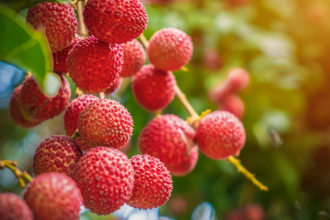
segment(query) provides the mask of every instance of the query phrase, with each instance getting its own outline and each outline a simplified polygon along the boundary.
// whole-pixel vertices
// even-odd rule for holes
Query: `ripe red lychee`
[[[58,135],[54,135],[42,141],[37,148],[35,154],[33,158],[33,171],[36,176],[44,173],[57,172],[64,174],[68,176],[72,176],[74,168],[79,159],[82,155],[82,152],[79,147],[72,138],[66,136]]]
[[[196,133],[196,139],[199,147],[202,152],[207,156],[213,159],[225,159],[231,156],[237,155],[244,146],[246,137],[245,130],[241,121],[232,114],[228,112],[224,111],[214,111],[203,118],[200,122],[197,128]]]
[[[110,94],[117,90],[120,86],[122,82],[122,78],[120,77],[116,79],[115,83],[110,86],[104,93],[108,95],[109,94]]]
[[[108,44],[100,41],[93,36],[91,36],[77,43],[69,53],[67,61],[67,69],[73,81],[83,92],[93,94],[103,92],[113,84],[119,76],[122,69],[123,61],[123,55],[121,46],[114,44]]]
[[[21,198],[16,195],[12,193],[3,193],[1,194],[0,195],[0,214],[1,220],[33,220],[33,216],[31,211],[25,202]]]
[[[118,44],[125,43],[134,39],[138,37],[146,29],[148,21],[148,17],[146,13],[145,9],[142,3],[138,0],[89,0],[86,5],[83,13],[84,17],[84,21],[89,32],[101,41],[108,43],[114,43]]]
[[[176,165],[181,164],[187,161],[189,157],[190,153],[194,146],[195,131],[189,124],[180,118],[174,115],[162,115],[155,118],[148,123],[141,132],[138,141],[138,146],[142,154],[147,154],[155,157],[159,159],[167,167],[170,172],[174,171],[174,174],[181,174],[181,168],[177,169]]]
[[[162,205],[166,203],[169,198],[171,194],[172,188],[172,181],[171,176],[169,172],[164,165],[160,160],[154,157],[147,155],[137,155],[131,158],[131,162],[134,172],[134,185],[132,193],[130,198],[127,203],[129,205],[135,208],[144,209],[148,209],[157,208]]]
[[[81,113],[78,123],[79,132],[85,142],[92,147],[98,146],[102,146],[111,147],[118,149],[125,146],[128,142],[132,134],[133,128],[133,120],[130,114],[124,106],[117,102],[113,100],[107,99],[100,99],[93,102],[86,107]]]
[[[36,220],[75,220],[79,219],[79,213],[82,200],[80,192],[75,182],[69,177],[65,175],[60,173],[55,172],[53,173],[47,173],[37,176],[28,186],[26,191],[24,195],[24,199],[32,211]]]
[[[141,69],[145,62],[146,57],[145,52],[143,47],[138,41],[134,39],[134,40],[121,45],[123,49],[124,58],[124,62],[123,66],[122,71],[120,74],[121,77],[128,77],[132,76],[138,72]]]
[[[20,87],[15,88],[13,92],[10,100],[9,107],[10,114],[15,123],[20,126],[24,128],[30,128],[38,125],[43,122],[42,121],[37,119],[33,120],[29,120],[24,117],[21,111],[20,102],[20,97],[22,85],[18,86]]]
[[[198,160],[198,150],[197,146],[193,146],[190,152],[190,153],[185,156],[185,159],[181,162],[177,164],[167,164],[167,168],[171,173],[172,175],[177,176],[184,176],[191,172],[195,167]]]
[[[20,100],[21,109],[22,113],[27,119],[32,120],[46,120],[54,117],[58,115],[65,109],[68,104],[70,100],[71,93],[70,86],[67,80],[62,76],[60,76],[62,84],[59,90],[57,95],[55,97],[51,98],[46,97],[41,91],[35,81],[33,77],[29,77],[23,82],[21,91]]]
[[[238,95],[234,94],[227,95],[224,99],[217,103],[218,105],[218,109],[221,110],[227,111],[231,113],[240,119],[243,117],[245,110],[245,106],[243,101]]]
[[[166,107],[173,99],[175,95],[175,91],[176,81],[174,76],[171,72],[167,71],[167,72],[157,69],[152,65],[146,65],[135,75],[133,76],[132,83],[132,89],[134,96],[137,101],[142,107],[148,111],[155,111],[160,110]]]
[[[129,200],[134,184],[134,172],[131,163],[125,154],[113,148],[97,147],[86,152],[77,164],[74,174],[74,178],[81,192],[83,198],[83,202],[86,208],[90,210],[90,211],[99,215],[107,215],[117,210]]]
[[[73,39],[73,40],[68,47],[65,48],[60,51],[58,51],[54,53],[52,53],[53,61],[53,70],[54,72],[63,73],[67,73],[67,62],[68,54],[76,43],[77,43],[81,40],[77,37]]]
[[[232,93],[237,93],[243,90],[248,86],[250,82],[250,78],[249,74],[245,69],[239,68],[235,68],[228,72],[228,73],[225,80],[221,82],[213,89],[211,91],[209,95],[212,100],[216,102],[218,102],[225,98],[227,96]]]
[[[83,95],[79,97],[70,102],[70,103],[67,107],[64,114],[64,125],[66,133],[68,136],[72,136],[74,133],[78,128],[78,120],[82,111],[86,108],[87,105],[94,101],[99,99],[98,97],[91,95]]]
[[[193,46],[191,38],[187,34],[180,30],[173,28],[165,28],[158,31],[151,37],[147,51],[150,62],[158,69],[166,71],[173,71],[177,70],[181,68],[188,63],[192,55],[193,51]]]
[[[71,41],[74,39],[77,28],[77,20],[74,11],[73,7],[70,6],[70,4],[65,4],[46,2],[42,2],[28,9],[26,18],[29,23],[36,29],[40,30],[44,30],[50,46],[52,52],[56,52],[62,50],[70,45]]]

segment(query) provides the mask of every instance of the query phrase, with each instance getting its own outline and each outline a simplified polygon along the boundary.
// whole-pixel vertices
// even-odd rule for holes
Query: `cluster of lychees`
[[[45,140],[38,146],[33,159],[33,171],[36,177],[29,185],[24,195],[24,199],[34,215],[35,219],[78,219],[80,203],[94,213],[101,215],[109,214],[117,210],[125,203],[136,208],[147,209],[161,206],[168,200],[172,189],[171,173],[180,176],[185,175],[192,171],[198,159],[198,147],[207,156],[214,159],[225,159],[240,152],[245,142],[245,131],[241,122],[233,114],[223,111],[216,111],[194,122],[194,129],[189,123],[174,115],[164,115],[158,116],[148,123],[139,136],[138,146],[143,155],[138,155],[128,159],[125,153],[118,151],[128,144],[133,130],[133,119],[125,107],[116,101],[92,95],[99,93],[112,93],[119,85],[122,77],[132,77],[132,90],[137,101],[145,109],[152,112],[162,110],[172,101],[176,93],[176,81],[172,72],[185,66],[189,61],[193,52],[193,45],[190,37],[185,33],[174,28],[165,28],[155,33],[147,46],[147,54],[151,64],[143,66],[146,56],[143,47],[135,38],[141,35],[146,28],[148,20],[143,4],[138,0],[89,0],[84,9],[84,21],[91,36],[84,39],[75,36],[77,23],[73,8],[68,4],[51,3],[47,2],[37,4],[28,10],[27,21],[36,28],[43,27],[53,53],[54,69],[61,77],[62,85],[57,96],[50,99],[43,95],[32,77],[28,77],[21,86],[15,89],[10,104],[10,110],[12,117],[17,124],[27,128],[35,126],[48,119],[59,115],[65,108],[64,119],[65,131],[68,136],[53,136]],[[63,74],[67,72],[79,89],[85,93],[69,103],[70,93],[69,85]]]
[[[224,110],[230,112],[239,118],[242,118],[245,112],[245,106],[243,100],[236,94],[247,88],[250,82],[250,78],[249,74],[245,69],[239,68],[234,68],[228,72],[226,77],[224,81],[220,82],[215,88],[210,91],[209,95],[212,101],[216,102],[220,110]]]

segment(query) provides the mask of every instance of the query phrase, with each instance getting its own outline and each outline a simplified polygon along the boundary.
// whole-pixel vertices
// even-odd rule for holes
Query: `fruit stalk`
[[[5,168],[5,167],[12,171],[15,176],[17,177],[20,184],[20,186],[24,188],[26,185],[25,181],[26,182],[29,182],[33,180],[33,178],[25,171],[20,171],[16,166],[19,164],[15,161],[5,160],[0,160],[0,170]]]
[[[83,6],[84,8],[83,4],[85,4],[81,1],[78,2],[78,6],[77,10],[78,12],[78,16],[79,32],[80,36],[84,36],[82,37],[85,38],[89,36],[89,35],[87,31],[86,27],[83,21]]]

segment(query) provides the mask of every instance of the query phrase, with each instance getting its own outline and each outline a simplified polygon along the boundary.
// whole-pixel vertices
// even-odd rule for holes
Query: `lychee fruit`
[[[52,173],[47,173],[39,175],[35,179],[30,182],[24,195],[24,199],[32,211],[36,220],[75,220],[79,219],[79,214],[82,198],[79,190],[75,182],[69,177],[60,173],[54,172]]]
[[[89,32],[101,41],[108,43],[117,44],[125,43],[131,41],[139,36],[143,33],[147,26],[148,21],[148,17],[145,9],[142,3],[138,0],[89,0],[86,5],[83,11],[84,21]]]
[[[81,136],[86,143],[92,147],[98,146],[102,146],[111,147],[118,149],[125,146],[128,142],[132,134],[133,128],[133,120],[130,114],[124,106],[117,102],[113,100],[107,99],[100,99],[95,101],[90,104],[82,111],[78,122],[78,126],[79,132]]]
[[[11,193],[4,193],[0,194],[0,214],[1,220],[33,220],[33,217],[32,212],[27,205],[24,200],[23,200],[15,194]]]
[[[134,38],[134,40],[121,45],[123,49],[124,58],[124,62],[123,66],[122,71],[120,74],[121,77],[128,77],[132,76],[138,72],[141,69],[145,62],[146,56],[143,46],[136,40]]]
[[[28,9],[26,19],[35,29],[40,30],[44,30],[49,44],[51,49],[53,53],[62,50],[70,45],[71,41],[74,39],[77,28],[77,20],[74,11],[73,7],[71,7],[69,3],[65,4],[46,2],[42,2]]]
[[[113,148],[97,147],[86,152],[79,160],[75,169],[74,178],[81,192],[83,199],[83,203],[90,211],[99,215],[107,215],[117,210],[129,200],[134,184],[134,172],[131,163],[125,154]]]
[[[104,93],[108,95],[109,94],[110,94],[116,91],[120,86],[122,82],[122,78],[120,77],[116,79],[115,83],[110,86]]]
[[[234,94],[227,95],[224,99],[217,103],[218,105],[218,109],[221,110],[227,111],[231,113],[240,119],[243,117],[245,110],[245,106],[243,101],[238,95]]]
[[[54,135],[42,141],[37,148],[35,154],[33,158],[33,171],[36,176],[44,173],[57,172],[64,174],[68,176],[72,176],[74,168],[79,159],[82,155],[82,152],[79,147],[72,138],[66,136],[58,135]]]
[[[177,176],[184,176],[191,172],[195,167],[198,160],[198,150],[197,146],[193,146],[189,154],[186,155],[184,160],[177,164],[173,163],[174,164],[167,164],[167,168],[171,173],[172,175]]]
[[[52,53],[53,61],[53,71],[59,73],[67,73],[67,62],[68,54],[76,43],[77,43],[81,40],[77,37],[73,39],[73,40],[68,47],[65,48],[60,51],[58,51],[54,53]]]
[[[18,125],[24,128],[29,128],[34,127],[42,123],[42,121],[38,119],[30,120],[24,117],[21,111],[20,102],[20,97],[22,85],[18,86],[20,87],[15,88],[12,94],[9,105],[9,109],[11,117],[17,125]]]
[[[173,71],[177,70],[181,68],[188,63],[192,55],[193,51],[193,46],[191,38],[187,34],[180,30],[173,28],[165,28],[156,32],[151,38],[149,42],[149,45],[147,49],[148,57],[151,63],[158,69],[166,71]]]
[[[29,77],[23,82],[21,92],[20,99],[20,103],[22,114],[29,120],[46,120],[54,117],[58,115],[65,109],[68,104],[70,100],[71,92],[70,86],[67,80],[62,76],[60,76],[62,85],[61,85],[57,95],[55,97],[51,98],[46,97],[41,91],[33,77]]]
[[[236,93],[240,92],[245,89],[249,85],[250,81],[250,77],[248,72],[244,69],[240,68],[235,68],[228,72],[228,73],[225,80],[221,82],[213,89],[211,91],[209,95],[212,100],[216,102],[218,102],[225,98],[227,96],[232,93]]]
[[[219,54],[216,50],[207,50],[204,55],[204,62],[208,68],[212,69],[213,70],[218,70],[223,66],[223,62]]]
[[[265,220],[265,214],[261,206],[257,204],[247,204],[247,205],[243,207],[232,211],[226,215],[225,220]]]
[[[132,90],[135,98],[140,105],[146,110],[151,112],[160,110],[166,107],[173,99],[175,95],[175,91],[176,81],[174,75],[169,71],[166,72],[155,68],[153,65],[146,65],[135,75],[133,76],[132,83]]]
[[[144,209],[148,209],[157,208],[162,205],[166,203],[169,198],[171,194],[172,188],[172,181],[171,176],[169,172],[164,165],[160,160],[154,157],[147,155],[136,155],[130,159],[134,172],[134,185],[132,193],[130,198],[127,202],[127,204],[135,208]]]
[[[87,151],[92,148],[92,147],[87,144],[86,141],[83,140],[82,137],[78,136],[80,137],[76,137],[75,139],[75,143],[79,146],[82,151]]]
[[[141,132],[138,141],[138,147],[142,154],[147,154],[155,157],[159,159],[168,169],[172,173],[176,174],[180,174],[184,171],[190,170],[194,166],[186,166],[190,169],[184,169],[175,166],[183,163],[187,163],[191,159],[189,157],[194,146],[195,131],[189,124],[180,118],[175,115],[161,115],[151,120],[144,128]]]
[[[68,136],[72,136],[74,133],[78,128],[78,120],[82,111],[86,108],[87,105],[94,101],[99,99],[99,98],[93,95],[83,95],[71,101],[69,105],[67,107],[64,114],[64,125],[66,133]]]
[[[199,147],[202,152],[207,156],[213,159],[225,159],[230,156],[234,156],[238,154],[243,147],[245,143],[246,136],[244,127],[240,120],[230,113],[225,111],[215,111],[203,117],[199,124],[196,131],[196,139]]]
[[[94,94],[98,93],[103,92],[113,84],[119,76],[120,72],[122,71],[123,59],[123,55],[121,46],[114,44],[108,44],[98,40],[98,39],[93,36],[90,36],[74,45],[73,49],[69,53],[67,61],[67,69],[73,82],[85,93]]]

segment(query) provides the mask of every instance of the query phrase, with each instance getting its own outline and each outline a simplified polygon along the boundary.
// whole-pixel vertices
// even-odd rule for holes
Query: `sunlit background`
[[[168,202],[150,215],[163,216],[178,220],[193,219],[225,219],[229,212],[251,205],[262,209],[266,219],[292,220],[290,219],[313,220],[330,219],[330,67],[330,2],[326,0],[189,0],[160,4],[146,4],[149,21],[145,34],[148,39],[158,30],[165,27],[174,27],[182,30],[192,37],[194,45],[194,54],[188,66],[189,72],[180,71],[174,72],[179,86],[198,113],[208,109],[217,110],[217,105],[210,100],[208,95],[209,91],[221,81],[232,67],[243,67],[250,72],[251,82],[248,88],[239,94],[245,104],[245,112],[242,119],[247,135],[247,140],[240,156],[243,165],[253,173],[269,188],[268,192],[262,192],[226,161],[209,159],[201,153],[196,168],[185,177],[173,177],[173,192]],[[15,87],[21,84],[25,73],[10,65],[0,62],[0,158],[18,161],[20,169],[32,172],[31,168],[33,155],[38,144],[46,138],[56,134],[65,135],[63,123],[63,114],[45,122],[33,129],[24,129],[15,125],[9,114],[8,105],[11,93]],[[128,109],[134,120],[134,129],[131,146],[127,154],[130,157],[139,153],[136,144],[140,131],[154,116],[141,108],[135,100],[129,85],[123,93],[110,96],[120,101]],[[23,190],[12,173],[7,169],[0,171],[0,192],[9,191],[21,195]],[[163,112],[177,115],[184,119],[189,116],[178,99],[174,100]],[[145,211],[142,218],[129,216],[137,212],[126,207],[116,216],[127,219],[149,219]],[[84,210],[81,219],[109,219],[110,217],[99,217]],[[198,205],[200,216],[194,218],[193,211]],[[26,9],[19,12],[22,16],[26,16]],[[71,83],[73,92],[75,86]],[[149,0],[149,3],[158,2]]]

